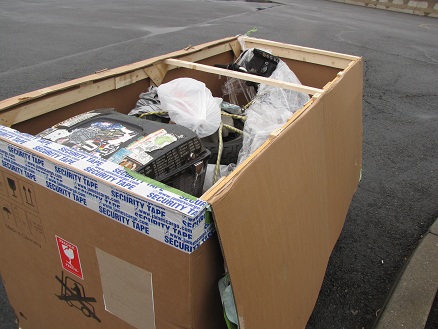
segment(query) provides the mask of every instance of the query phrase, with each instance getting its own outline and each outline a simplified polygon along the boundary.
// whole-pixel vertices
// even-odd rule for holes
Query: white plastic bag
[[[163,110],[168,112],[170,119],[177,124],[184,126],[192,130],[201,138],[208,136],[216,132],[220,126],[221,116],[220,105],[223,99],[213,97],[211,92],[202,82],[189,78],[178,78],[167,83],[160,85],[157,89],[158,96]]]

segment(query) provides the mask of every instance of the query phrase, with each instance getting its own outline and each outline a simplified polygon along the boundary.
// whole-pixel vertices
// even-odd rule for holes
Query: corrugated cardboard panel
[[[324,144],[324,111],[322,102],[318,102],[285,130],[221,191],[210,200],[232,283],[239,318],[242,328],[297,328],[304,327],[316,301],[329,255],[328,242],[326,159]]]
[[[15,191],[16,197],[9,195],[1,195],[2,208],[11,209],[5,212],[0,228],[0,234],[2,245],[0,252],[0,262],[3,266],[2,274],[7,292],[18,318],[20,327],[33,329],[57,327],[56,323],[74,322],[76,327],[94,328],[100,324],[104,317],[98,282],[92,272],[93,265],[89,258],[89,247],[80,244],[80,238],[65,231],[55,233],[52,229],[50,222],[62,222],[66,217],[66,205],[62,203],[62,198],[54,194],[44,194],[42,187],[22,177],[17,176],[2,168],[0,172],[1,177],[8,177],[14,180],[17,187]],[[62,262],[55,238],[56,233],[79,247],[75,258],[80,259],[80,264],[83,274],[83,279],[71,274],[63,269]],[[55,204],[61,205],[58,211],[53,211]]]
[[[361,163],[361,90],[361,65],[357,64],[332,84],[329,95],[324,94],[295,119],[267,147],[260,151],[245,167],[223,182],[218,191],[209,197],[215,217],[216,224],[231,279],[240,324],[242,328],[304,328],[316,302],[331,251],[342,227],[349,204],[358,182]]]
[[[214,234],[199,248],[195,252],[191,254],[190,273],[190,286],[191,309],[197,311],[191,313],[193,328],[198,329],[226,329],[225,321],[223,321],[223,311],[219,294],[218,286],[218,282],[222,275],[224,270],[223,263],[223,259],[219,245],[217,234]]]
[[[153,279],[153,307],[156,329],[185,328],[197,329],[224,327],[217,282],[220,276],[222,264],[219,246],[215,238],[209,239],[192,254],[185,253],[133,230],[68,199],[34,182],[0,167],[0,205],[2,213],[0,217],[0,263],[6,290],[23,329],[56,328],[134,328],[129,323],[136,325],[151,321],[151,296],[147,289],[151,274]],[[113,302],[132,303],[136,300],[119,289],[136,283],[143,288],[142,294],[149,299],[143,314],[138,314],[137,319],[126,320],[130,315],[117,305],[104,306],[110,296]],[[75,246],[83,275],[82,279],[64,269],[56,237],[62,238]],[[118,284],[113,295],[107,296],[113,292],[108,288],[112,283]],[[105,257],[96,257],[96,247]],[[102,280],[102,272],[113,275]],[[205,323],[215,323],[211,327]]]
[[[356,62],[347,69],[333,86],[323,97],[324,104],[325,140],[328,171],[328,180],[329,214],[331,235],[330,240],[333,247],[341,232],[351,199],[359,181],[362,164],[362,94],[363,90],[362,67],[362,60]]]

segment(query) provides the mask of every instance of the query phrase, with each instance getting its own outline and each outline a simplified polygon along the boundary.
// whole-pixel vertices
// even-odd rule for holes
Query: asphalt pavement
[[[255,27],[254,37],[362,56],[364,60],[363,139],[363,176],[353,200],[342,232],[332,254],[317,304],[306,328],[371,328],[384,322],[384,313],[391,311],[392,298],[403,280],[403,276],[414,262],[416,251],[422,250],[425,238],[430,236],[432,225],[438,217],[438,98],[437,87],[438,65],[438,19],[343,4],[324,0],[260,2],[181,0],[132,0],[120,1],[37,0],[0,2],[0,84],[0,100],[89,74],[107,68],[112,68],[208,41],[244,33]],[[0,289],[0,329],[17,328],[4,292]]]

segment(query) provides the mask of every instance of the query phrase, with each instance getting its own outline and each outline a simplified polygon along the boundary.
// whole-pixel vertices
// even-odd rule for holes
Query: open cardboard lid
[[[362,154],[362,60],[358,58],[330,84],[322,95],[294,116],[278,135],[274,136],[233,173],[215,186],[203,199],[211,204],[222,249],[231,280],[239,320],[240,328],[304,328],[314,308],[324,276],[329,257],[342,228],[352,198],[360,178]]]

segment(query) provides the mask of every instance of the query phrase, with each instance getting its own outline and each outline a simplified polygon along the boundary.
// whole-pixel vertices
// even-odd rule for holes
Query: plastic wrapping
[[[256,95],[251,104],[246,111],[247,118],[244,128],[243,145],[238,158],[238,165],[242,162],[268,139],[270,133],[284,125],[289,118],[309,100],[309,96],[304,93],[267,85],[260,84]],[[275,71],[269,77],[273,79],[292,83],[301,84],[299,80],[284,62],[280,60]]]
[[[236,308],[234,298],[233,292],[231,288],[231,283],[227,274],[219,280],[218,285],[219,290],[222,303],[224,310],[225,321],[227,322],[227,328],[239,328],[238,323],[238,317]]]
[[[238,105],[244,106],[248,103],[255,97],[256,93],[254,86],[248,85],[246,81],[240,79],[228,77],[222,88],[223,95],[228,97],[231,103]],[[243,95],[243,98],[246,102],[243,104],[238,103],[241,101],[240,95]]]
[[[244,115],[244,110],[239,106],[238,105],[223,101],[221,104],[221,110],[222,110],[228,113],[238,115]]]
[[[216,166],[215,164],[208,164],[204,181],[203,189],[204,193],[213,186],[214,182],[213,183],[214,178],[214,174]],[[237,166],[234,164],[230,164],[228,165],[220,165],[219,170],[219,174],[217,179],[228,176],[235,168]]]
[[[270,52],[259,49],[250,48],[242,52],[239,57],[234,63],[227,66],[227,68],[238,71],[252,74],[265,77],[270,77],[275,70],[280,59],[276,56],[271,55]],[[243,98],[238,96],[242,95],[246,101],[245,105],[251,101],[256,95],[259,85],[256,83],[234,78],[228,78],[223,87],[223,94],[229,97],[231,103],[235,104],[239,104],[239,100]]]
[[[158,100],[157,87],[151,86],[148,91],[140,94],[137,102],[134,108],[127,114],[131,116],[136,116],[138,117],[144,114],[149,113],[155,113],[163,111],[161,105],[159,98]],[[164,114],[160,116],[169,118],[167,114]]]
[[[177,124],[184,126],[195,132],[198,136],[202,138],[210,135],[217,131],[221,122],[221,116],[220,105],[223,99],[213,97],[210,90],[202,82],[189,78],[178,78],[167,83],[160,85],[157,89],[158,96],[163,110],[168,112],[170,119]]]

